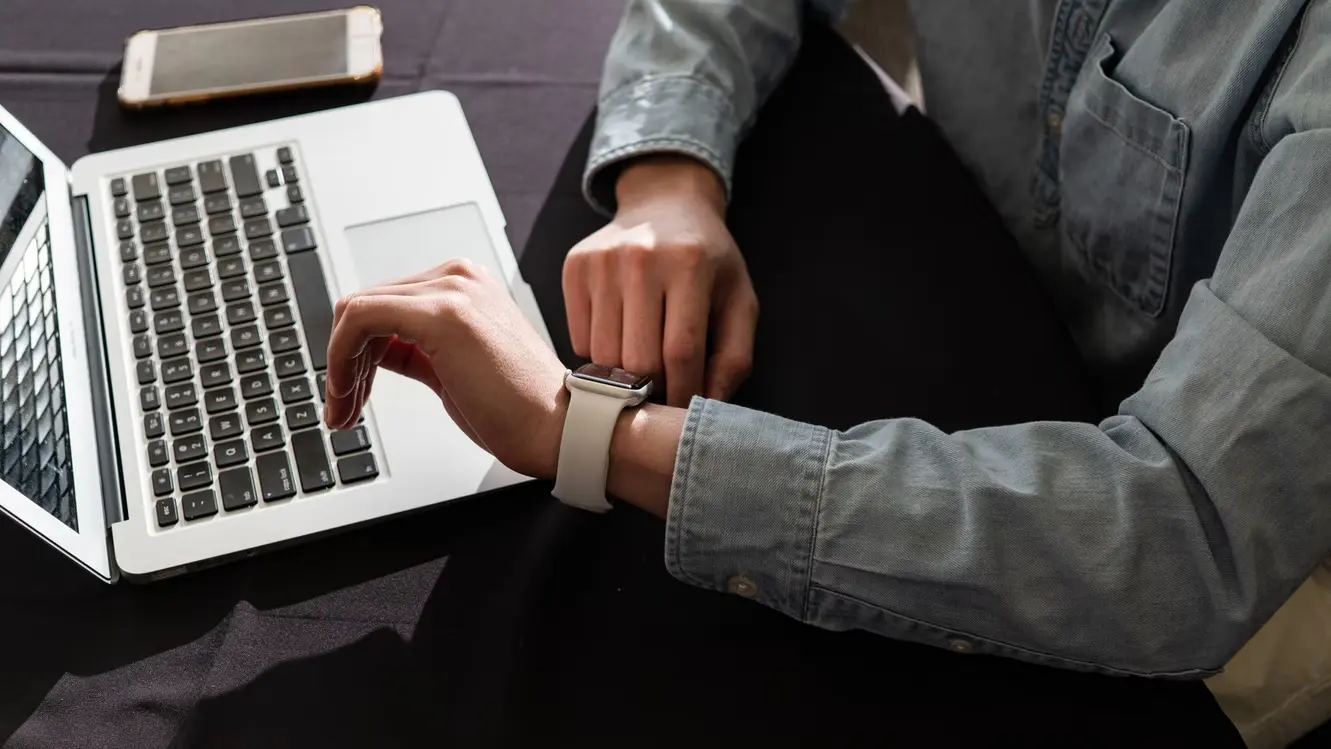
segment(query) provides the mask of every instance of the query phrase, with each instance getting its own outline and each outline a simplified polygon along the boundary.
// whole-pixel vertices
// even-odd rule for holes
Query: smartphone
[[[381,15],[374,7],[361,6],[344,10],[137,32],[127,42],[118,97],[123,106],[134,108],[180,104],[262,92],[377,80],[382,73]]]

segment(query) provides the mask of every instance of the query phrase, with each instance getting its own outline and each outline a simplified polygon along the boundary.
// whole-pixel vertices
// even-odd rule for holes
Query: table
[[[790,746],[863,740],[943,744],[1013,739],[1022,745],[1150,743],[1167,735],[1210,746],[1235,738],[1202,685],[1115,679],[1051,670],[990,658],[967,658],[859,633],[823,633],[739,599],[690,588],[668,578],[661,561],[662,523],[630,509],[595,518],[551,503],[547,486],[538,483],[149,587],[104,586],[7,521],[0,523],[0,741],[14,747],[553,745],[710,746],[724,743]],[[552,186],[579,168],[570,151],[594,103],[601,60],[622,0],[384,0],[386,67],[375,98],[445,87],[460,96],[503,207],[513,247],[525,247],[541,209],[576,200],[569,190],[550,196]],[[236,0],[225,5],[159,0],[10,0],[0,12],[0,101],[68,163],[86,153],[348,103],[356,96],[333,90],[136,115],[120,111],[114,100],[123,39],[134,30],[319,9],[311,0]]]

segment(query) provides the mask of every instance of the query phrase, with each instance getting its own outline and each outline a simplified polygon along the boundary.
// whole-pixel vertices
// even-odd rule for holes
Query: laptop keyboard
[[[377,478],[378,470],[365,424],[345,432],[326,433],[321,424],[327,349],[334,313],[305,200],[306,189],[291,147],[277,148],[263,173],[253,152],[112,179],[110,187],[136,374],[154,516],[161,529]]]

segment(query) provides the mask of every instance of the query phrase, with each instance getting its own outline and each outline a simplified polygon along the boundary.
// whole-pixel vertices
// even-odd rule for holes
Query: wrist
[[[627,410],[618,417],[610,448],[610,459],[607,474],[607,493],[658,516],[665,517],[678,447],[687,415],[687,410],[645,403],[642,407]]]
[[[616,198],[619,212],[631,211],[640,206],[664,199],[697,202],[723,215],[726,207],[725,189],[721,180],[711,167],[691,157],[673,154],[652,154],[634,159],[623,168],[616,181]]]

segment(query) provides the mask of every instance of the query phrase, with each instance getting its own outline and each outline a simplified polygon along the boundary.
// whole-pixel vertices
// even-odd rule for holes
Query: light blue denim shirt
[[[913,9],[927,107],[990,196],[1050,289],[1117,414],[1100,423],[1032,423],[947,434],[917,420],[894,418],[838,432],[699,398],[691,404],[674,474],[664,557],[670,573],[689,583],[746,595],[805,622],[832,629],[858,628],[945,647],[1120,674],[1199,676],[1220,669],[1331,548],[1331,0],[920,0]],[[799,0],[631,0],[608,59],[587,183],[588,197],[605,208],[607,165],[656,149],[693,154],[728,179],[737,143],[798,49]],[[834,15],[842,3],[819,4]]]

